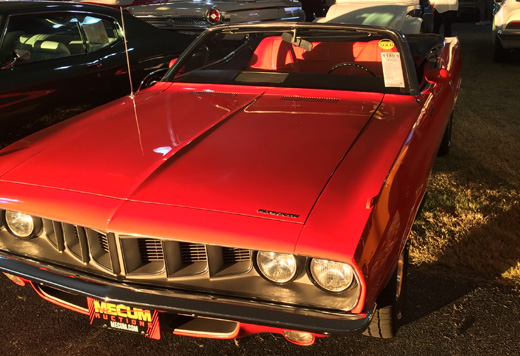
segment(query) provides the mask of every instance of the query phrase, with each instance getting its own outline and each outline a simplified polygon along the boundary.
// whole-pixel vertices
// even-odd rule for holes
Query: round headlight
[[[354,272],[350,264],[320,259],[312,259],[310,266],[310,272],[314,281],[322,288],[328,291],[339,292],[346,290],[351,284],[354,278]]]
[[[285,283],[293,280],[296,276],[298,268],[296,257],[294,255],[290,254],[261,251],[257,253],[256,260],[256,264],[259,271],[262,276],[271,281],[277,283]]]
[[[11,234],[19,238],[25,239],[29,239],[35,237],[39,232],[41,228],[41,220],[30,215],[19,212],[6,210],[4,214],[5,227]]]

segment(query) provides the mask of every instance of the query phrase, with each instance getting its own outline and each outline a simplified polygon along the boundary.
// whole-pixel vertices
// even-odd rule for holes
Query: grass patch
[[[520,283],[520,247],[518,236],[520,229],[520,195],[516,189],[501,187],[491,189],[482,183],[463,181],[453,173],[434,172],[429,185],[429,194],[421,216],[417,219],[412,232],[412,242],[411,257],[414,264],[433,264],[437,263],[453,268],[460,268],[486,278],[503,278]]]
[[[414,225],[411,237],[412,246],[411,255],[412,263],[419,264],[442,265],[486,278],[507,280],[520,285],[520,114],[520,92],[514,89],[514,84],[520,76],[520,67],[517,62],[502,64],[493,63],[492,48],[487,37],[467,32],[460,35],[464,58],[462,89],[454,113],[453,143],[451,155],[437,159],[429,184],[427,199],[422,213]]]

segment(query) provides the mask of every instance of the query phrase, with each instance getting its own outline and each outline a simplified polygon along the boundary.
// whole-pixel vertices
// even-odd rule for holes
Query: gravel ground
[[[210,340],[172,336],[165,336],[159,341],[153,341],[134,335],[96,328],[88,325],[88,318],[43,301],[30,289],[18,287],[4,278],[0,278],[0,350],[7,355],[110,355],[119,354],[192,355],[196,354],[213,355],[387,355],[520,355],[520,287],[461,276],[454,270],[424,266],[420,268],[411,268],[408,310],[398,337],[390,340],[377,340],[361,336],[348,338],[329,338],[320,340],[312,347],[298,347],[287,342],[282,338],[268,334],[258,335],[238,340]],[[463,91],[458,105],[472,105],[471,94],[482,90],[471,85],[481,85],[485,88],[494,86],[493,75],[479,75],[492,70],[519,70],[520,62],[517,57],[510,63],[498,66],[493,63],[489,26],[478,27],[470,23],[459,23],[454,26],[454,32],[459,35],[463,47],[465,63],[463,73]],[[501,81],[500,86],[516,87],[518,77],[511,76],[509,85]],[[520,105],[518,101],[510,105]]]

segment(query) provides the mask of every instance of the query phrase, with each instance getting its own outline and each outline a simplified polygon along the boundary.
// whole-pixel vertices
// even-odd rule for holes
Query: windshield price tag
[[[405,86],[404,78],[402,68],[401,60],[399,52],[382,52],[381,55],[383,72],[385,87],[395,87],[404,88]]]
[[[160,328],[159,324],[158,311],[130,306],[123,304],[119,304],[102,301],[87,297],[90,320],[90,324],[97,326],[124,331],[142,334],[148,338],[160,340]]]

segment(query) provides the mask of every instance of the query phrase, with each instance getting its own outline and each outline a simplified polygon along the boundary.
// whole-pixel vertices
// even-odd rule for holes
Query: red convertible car
[[[279,23],[214,27],[204,32],[181,56],[162,80],[134,96],[125,97],[41,131],[0,150],[0,270],[17,284],[32,286],[42,298],[88,316],[84,322],[159,338],[162,332],[201,337],[234,338],[262,332],[280,333],[295,344],[308,345],[320,336],[363,333],[378,337],[393,337],[401,318],[407,278],[408,234],[425,194],[428,178],[437,155],[449,150],[452,114],[460,86],[461,57],[458,40],[425,33],[405,37],[394,30],[363,26]]]

